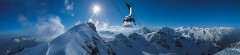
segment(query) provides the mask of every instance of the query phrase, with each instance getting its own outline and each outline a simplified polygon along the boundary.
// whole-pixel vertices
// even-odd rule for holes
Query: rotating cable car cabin
[[[136,26],[136,19],[135,21],[134,16],[132,12],[132,6],[125,0],[125,3],[130,12],[129,15],[124,17],[124,15],[123,14],[114,2],[113,0],[110,1],[113,3],[113,4],[116,9],[117,7],[117,10],[121,15],[124,19],[123,20],[123,24],[121,24],[125,27],[131,27]]]
[[[134,20],[134,15],[132,13],[132,6],[128,3],[126,1],[126,6],[127,6],[130,12],[130,13],[127,17],[126,15],[123,21],[123,26],[126,27],[132,27],[136,25],[135,18]]]

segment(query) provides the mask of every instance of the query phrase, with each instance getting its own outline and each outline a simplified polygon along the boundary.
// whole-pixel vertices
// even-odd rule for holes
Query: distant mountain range
[[[16,55],[210,55],[217,54],[215,55],[230,54],[240,54],[239,47],[240,35],[240,30],[239,28],[227,27],[214,27],[208,28],[186,27],[173,28],[165,27],[158,28],[136,27],[131,28],[121,27],[109,27],[105,29],[96,29],[95,25],[94,24],[87,22],[89,23],[82,23],[75,26],[70,29],[56,38],[49,42],[36,42],[35,43],[34,38],[26,37],[13,37],[7,41],[2,44],[1,45],[0,52],[4,54],[9,55],[13,54]]]

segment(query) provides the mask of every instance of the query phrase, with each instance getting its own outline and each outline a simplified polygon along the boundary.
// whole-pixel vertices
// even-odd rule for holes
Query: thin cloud
[[[18,21],[21,25],[21,26],[25,27],[29,27],[31,23],[29,21],[24,15],[19,15],[18,17]]]
[[[74,3],[73,2],[69,2],[69,0],[64,0],[65,9],[64,7],[65,11],[65,13],[70,14],[72,16],[76,15],[72,12],[74,8],[73,5],[74,7]]]
[[[60,17],[56,16],[50,16],[46,19],[44,18],[40,18],[40,19],[36,25],[35,24],[35,29],[36,41],[45,42],[51,41],[51,40],[55,38],[59,35],[63,33],[64,33],[64,26],[61,22]]]

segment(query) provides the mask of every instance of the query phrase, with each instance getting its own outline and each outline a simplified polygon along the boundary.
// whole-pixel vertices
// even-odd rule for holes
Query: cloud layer
[[[34,38],[37,40],[35,41],[42,42],[46,42],[50,41],[55,38],[59,35],[63,33],[64,33],[65,29],[64,31],[64,26],[61,22],[61,20],[59,16],[49,16],[51,15],[47,16],[39,17],[37,21],[38,22],[32,25],[30,24],[32,24],[28,19],[26,16],[21,15],[18,17],[18,21],[28,32],[30,28],[31,29],[30,32],[31,35],[35,37]]]
[[[40,18],[40,19],[36,25],[35,26],[35,35],[37,36],[36,41],[45,42],[47,42],[55,38],[59,35],[63,33],[64,33],[64,26],[61,22],[60,18],[57,16],[50,16],[45,19],[46,18]]]

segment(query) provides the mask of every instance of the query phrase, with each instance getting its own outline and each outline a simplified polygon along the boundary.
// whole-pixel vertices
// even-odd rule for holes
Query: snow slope
[[[115,39],[111,41],[107,42],[116,52],[117,54],[122,55],[140,55],[144,53],[157,54],[157,50],[159,49],[156,49],[153,45],[149,44],[145,38],[139,34],[135,33],[130,34],[128,37],[124,36],[121,32],[120,34],[116,34],[112,36],[116,38]]]
[[[80,24],[73,27],[66,32],[50,42],[49,44],[48,53],[47,51],[46,55],[110,55],[114,54],[114,53],[108,45],[101,39],[97,33],[96,29],[94,25],[95,24],[89,23],[82,23],[84,24]]]
[[[240,53],[240,42],[235,42],[237,43],[234,43],[230,45],[223,50],[219,52],[218,52],[214,55],[239,55]]]

